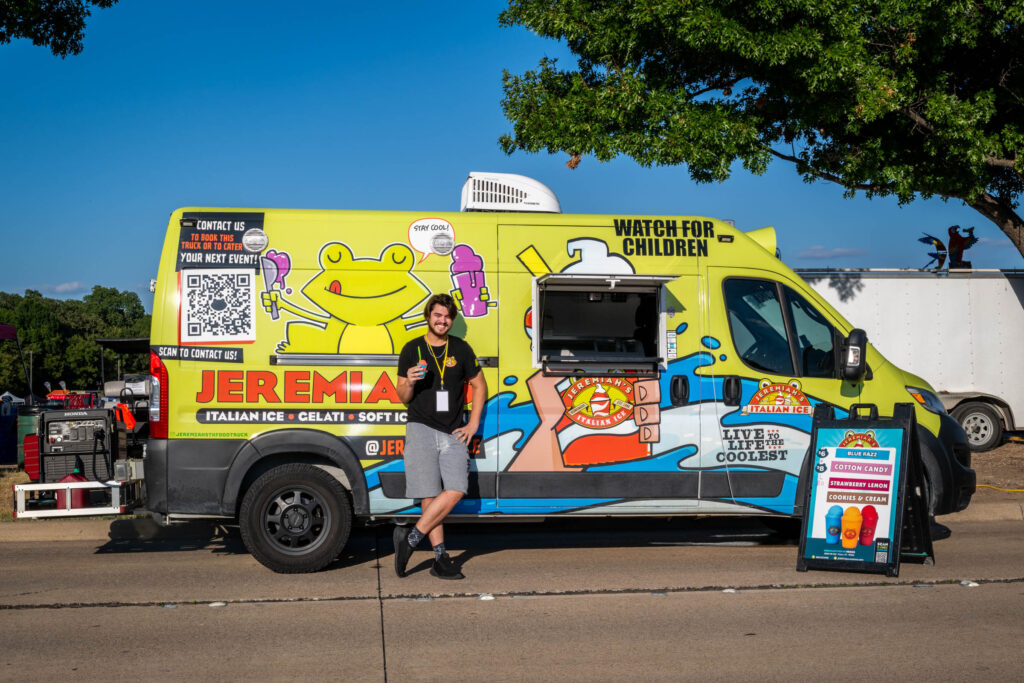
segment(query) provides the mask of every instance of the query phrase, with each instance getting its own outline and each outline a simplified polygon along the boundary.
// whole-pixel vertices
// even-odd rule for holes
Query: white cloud
[[[852,248],[842,248],[840,247],[829,249],[821,245],[815,245],[800,251],[795,258],[809,260],[824,260],[865,255],[869,252],[865,250]]]
[[[981,237],[978,241],[978,246],[983,246],[1010,249],[1016,249],[1016,246],[1007,238],[999,238]]]
[[[71,281],[53,285],[44,285],[39,288],[44,292],[62,295],[72,294],[81,291],[85,291],[85,285],[78,281]]]

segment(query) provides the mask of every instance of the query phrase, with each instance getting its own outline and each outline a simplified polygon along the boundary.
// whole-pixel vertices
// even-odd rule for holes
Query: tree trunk
[[[1007,235],[1020,254],[1024,257],[1024,221],[1007,203],[985,193],[974,202],[969,204],[973,208],[998,226],[1003,233]]]

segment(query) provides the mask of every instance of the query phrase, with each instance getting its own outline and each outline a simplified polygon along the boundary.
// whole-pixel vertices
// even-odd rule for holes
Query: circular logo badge
[[[254,253],[260,253],[266,248],[269,242],[268,238],[264,231],[258,228],[253,228],[246,231],[242,237],[242,243],[244,248],[248,251]]]
[[[561,392],[562,401],[565,408],[565,415],[571,420],[584,427],[602,429],[614,426],[632,416],[634,407],[633,400],[633,380],[626,378],[602,377],[598,378],[586,377],[573,382],[568,388]]]
[[[431,236],[430,243],[432,252],[439,255],[449,255],[454,249],[454,240],[451,234],[445,233],[439,233]]]

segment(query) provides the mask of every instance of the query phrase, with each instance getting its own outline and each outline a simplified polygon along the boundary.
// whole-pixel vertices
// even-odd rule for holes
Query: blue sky
[[[995,226],[959,202],[934,199],[900,207],[894,199],[844,199],[840,187],[827,183],[804,184],[789,165],[777,162],[760,178],[738,169],[730,181],[717,185],[695,185],[683,167],[646,169],[625,158],[604,165],[589,157],[573,172],[562,155],[503,155],[496,138],[511,130],[500,109],[502,68],[521,74],[544,56],[572,59],[560,44],[496,24],[503,2],[390,2],[383,5],[318,2],[124,0],[109,10],[95,10],[87,25],[84,53],[62,60],[24,40],[0,46],[0,291],[22,293],[29,287],[55,297],[81,297],[95,284],[137,291],[149,310],[148,280],[155,277],[169,212],[184,205],[292,208],[458,210],[459,192],[469,170],[521,173],[543,181],[557,194],[566,213],[689,214],[731,219],[743,230],[775,225],[784,261],[794,267],[923,267],[928,249],[915,240],[925,231],[944,238],[949,225],[975,226],[980,243],[967,253],[976,268],[1021,268],[1023,259]]]

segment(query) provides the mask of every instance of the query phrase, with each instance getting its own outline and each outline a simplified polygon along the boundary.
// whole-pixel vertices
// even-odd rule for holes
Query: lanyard
[[[444,373],[447,366],[448,348],[448,339],[446,339],[444,355],[443,356],[443,364],[438,364],[438,359],[433,350],[433,347],[427,342],[425,337],[423,338],[428,349],[429,354],[433,359],[438,369],[440,378],[440,385],[443,390],[444,386]]]

